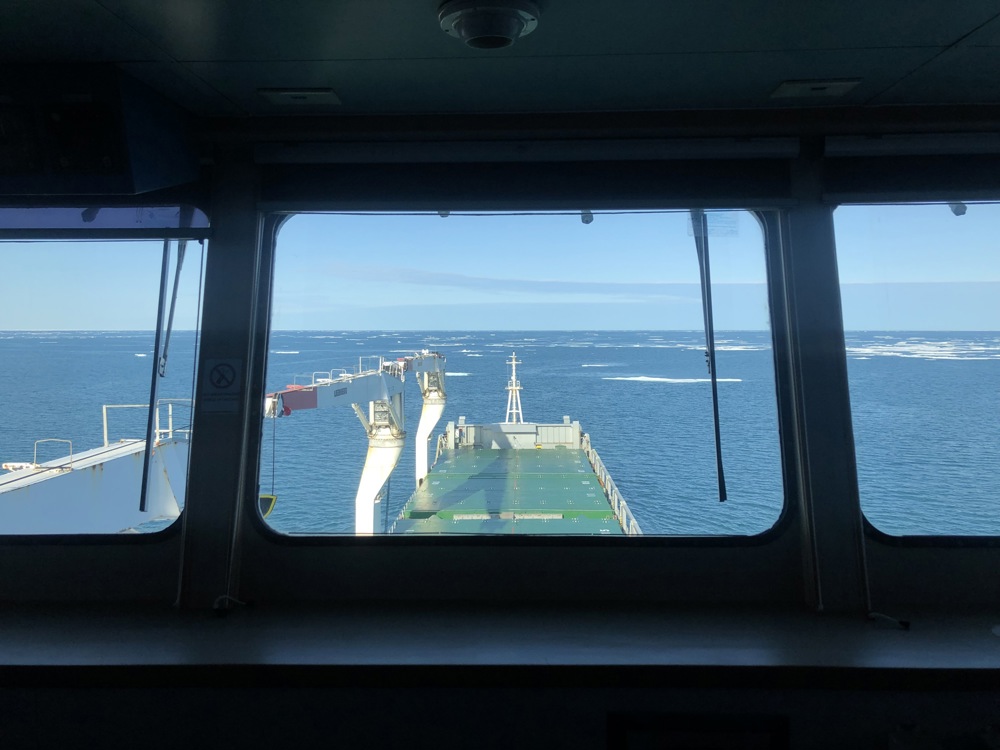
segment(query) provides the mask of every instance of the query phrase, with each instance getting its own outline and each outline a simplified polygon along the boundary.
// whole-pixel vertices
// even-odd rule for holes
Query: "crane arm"
[[[349,406],[387,400],[403,391],[403,369],[395,362],[381,362],[379,368],[352,374],[316,373],[309,385],[289,385],[283,390],[268,394],[265,399],[265,417],[274,418],[288,416],[295,411],[305,409],[328,408],[338,406]]]
[[[266,396],[264,412],[266,417],[273,418],[288,416],[297,410],[352,406],[369,439],[369,447],[355,499],[355,533],[361,535],[368,535],[381,530],[381,519],[378,509],[383,499],[382,490],[397,463],[405,442],[403,399],[403,382],[406,371],[414,372],[424,400],[417,436],[416,477],[418,486],[427,473],[427,441],[445,406],[444,374],[445,356],[425,350],[420,353],[393,361],[378,358],[377,367],[363,368],[360,363],[357,372],[336,371],[313,373],[310,383],[305,385],[294,384]]]

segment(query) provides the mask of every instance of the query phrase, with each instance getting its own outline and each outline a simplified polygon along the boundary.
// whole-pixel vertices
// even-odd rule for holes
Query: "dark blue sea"
[[[463,414],[471,422],[503,421],[506,404],[507,358],[517,352],[525,420],[559,423],[565,414],[582,423],[646,534],[756,534],[774,525],[784,505],[770,335],[766,332],[719,332],[717,354],[723,457],[729,500],[719,503],[710,387],[700,332],[402,332],[278,331],[270,337],[267,391],[322,373],[357,367],[360,358],[382,355],[390,359],[428,348],[447,356],[447,408],[436,433]],[[1000,525],[1000,334],[993,332],[849,332],[847,339],[852,406],[862,505],[872,524],[890,534],[998,535]],[[101,404],[147,404],[154,346],[152,332],[46,332],[0,332],[0,461],[31,461],[35,439],[70,438],[75,452],[102,444]],[[351,408],[300,412],[262,424],[260,491],[279,497],[269,523],[283,533],[352,533],[354,495],[367,448],[363,429]],[[159,397],[191,397],[195,339],[193,332],[174,333],[166,377],[159,387]],[[414,488],[412,441],[390,481],[386,519],[392,521]],[[109,437],[141,437],[146,424],[142,409],[113,411]],[[407,432],[414,435],[422,401],[413,379],[406,384]],[[40,444],[39,461],[66,454],[61,443]]]

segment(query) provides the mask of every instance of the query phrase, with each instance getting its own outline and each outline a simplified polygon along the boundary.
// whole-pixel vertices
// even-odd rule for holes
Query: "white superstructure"
[[[174,427],[174,403],[183,400],[165,399],[157,407],[155,439],[149,458],[144,510],[140,508],[147,441],[143,439],[125,439],[109,443],[107,428],[107,410],[111,408],[149,408],[145,405],[105,405],[104,443],[101,447],[74,453],[70,441],[58,439],[39,440],[36,445],[46,442],[69,443],[69,455],[45,462],[12,462],[3,464],[11,472],[0,476],[0,534],[106,534],[127,531],[151,521],[176,519],[183,508],[186,488],[190,430],[187,425]],[[160,429],[159,410],[161,404],[169,413],[166,428]]]

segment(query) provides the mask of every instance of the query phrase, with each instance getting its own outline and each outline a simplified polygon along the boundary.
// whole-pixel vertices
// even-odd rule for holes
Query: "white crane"
[[[442,415],[446,401],[444,385],[444,356],[426,350],[391,362],[379,356],[376,364],[367,366],[361,360],[356,372],[337,371],[314,373],[309,385],[290,385],[285,390],[266,395],[264,416],[274,418],[286,416],[297,410],[351,405],[368,435],[369,445],[355,500],[355,534],[370,535],[382,530],[380,507],[382,490],[397,464],[405,443],[403,385],[405,373],[411,370],[416,373],[424,402],[417,430],[416,461],[416,479],[418,487],[427,474],[427,440]]]

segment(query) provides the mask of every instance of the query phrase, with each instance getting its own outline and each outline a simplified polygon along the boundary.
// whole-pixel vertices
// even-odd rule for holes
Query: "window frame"
[[[176,208],[192,208],[199,216],[192,227],[139,228],[133,227],[91,227],[85,218],[78,226],[33,227],[21,228],[10,226],[0,227],[0,242],[37,241],[93,242],[130,240],[144,241],[186,240],[208,244],[212,233],[208,212],[194,202],[178,200]],[[154,545],[181,539],[184,514],[183,507],[177,518],[166,527],[160,530],[137,534],[115,533],[10,534],[0,533],[0,546],[37,546],[41,545],[72,546],[112,545],[118,546]],[[16,209],[41,216],[43,225],[46,213],[64,215],[61,210],[94,203],[95,199],[47,199],[43,202],[0,201],[0,209]],[[126,212],[148,207],[174,208],[173,203],[168,201],[135,203],[106,200],[106,196],[101,196],[99,209],[116,209],[113,218],[123,218]],[[165,321],[159,321],[159,326],[165,326]]]
[[[779,455],[782,469],[782,507],[773,525],[762,532],[748,535],[642,535],[634,537],[579,535],[499,535],[437,536],[376,534],[372,537],[358,537],[353,535],[285,534],[274,529],[260,517],[256,491],[243,498],[243,519],[255,533],[270,543],[285,547],[358,547],[366,549],[379,546],[464,548],[471,544],[488,547],[509,548],[538,547],[546,549],[567,547],[627,549],[638,548],[736,548],[765,546],[784,536],[793,525],[798,514],[799,499],[797,483],[787,481],[795,472],[796,450],[782,437],[792,433],[789,402],[791,387],[779,374],[779,368],[784,368],[789,376],[787,355],[779,350],[776,320],[784,320],[785,309],[781,279],[781,264],[773,259],[778,250],[773,244],[779,240],[777,208],[764,209],[740,206],[717,206],[706,210],[744,211],[756,219],[760,229],[765,266],[772,355],[774,359],[775,414]],[[255,324],[263,330],[263,344],[254,348],[262,355],[254,364],[252,382],[263,405],[267,352],[270,347],[270,312],[273,294],[274,265],[279,232],[285,221],[299,213],[356,213],[354,206],[333,202],[323,207],[313,203],[298,211],[293,205],[269,205],[263,215],[262,266],[269,271],[258,288],[266,297],[258,307],[261,312]],[[254,478],[244,486],[258,487],[260,451],[265,423],[261,409],[260,430],[255,432],[248,447],[253,453],[253,466],[246,469]],[[397,202],[380,207],[367,207],[364,213],[407,212]],[[462,211],[489,212],[497,209],[477,205],[463,207]],[[503,211],[542,211],[535,206],[520,205]],[[651,208],[647,205],[644,210],[686,210],[674,205]],[[787,332],[780,340],[787,345]],[[619,205],[610,210],[626,210]],[[605,209],[594,207],[595,213]]]
[[[861,512],[865,538],[884,546],[902,549],[919,549],[923,548],[980,549],[1000,548],[1000,534],[993,535],[917,534],[892,534],[882,530],[868,518],[862,503]],[[869,201],[843,200],[833,206],[834,215],[837,208],[856,206],[868,207],[879,206],[936,206],[947,207],[949,203],[961,202],[973,205],[977,203],[988,203],[1000,206],[1000,197],[991,200],[978,197],[976,199],[944,198],[937,200],[915,200]],[[860,477],[858,477],[858,492],[860,497],[862,493]],[[854,418],[852,406],[852,424]]]

